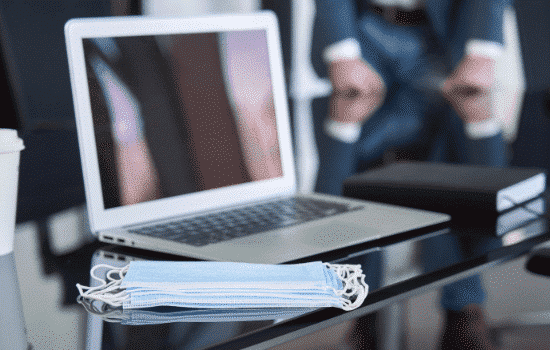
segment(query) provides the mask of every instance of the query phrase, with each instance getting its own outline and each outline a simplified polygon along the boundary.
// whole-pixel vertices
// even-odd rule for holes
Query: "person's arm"
[[[353,37],[327,47],[324,53],[324,59],[328,66],[329,76],[333,89],[330,100],[328,117],[324,125],[325,132],[332,137],[344,142],[353,143],[357,141],[360,136],[362,123],[380,107],[384,99],[386,89],[383,80],[376,70],[361,58],[359,43]]]
[[[316,14],[317,20],[323,30],[322,34],[324,43],[323,58],[327,65],[329,77],[333,90],[330,100],[330,105],[324,128],[325,133],[337,140],[349,143],[355,142],[359,137],[362,122],[378,108],[382,101],[385,90],[382,79],[379,75],[368,63],[361,59],[361,50],[356,30],[357,11],[355,2],[348,0],[316,0]]]
[[[375,111],[380,105],[384,95],[385,90],[383,80],[373,67],[361,58],[360,44],[355,38],[348,38],[325,48],[323,58],[328,66],[329,76],[333,89],[329,114],[330,119],[342,123],[356,123],[361,122]]]
[[[328,63],[329,67],[329,77],[333,88],[333,92],[330,99],[328,120],[325,126],[325,130],[334,137],[337,132],[343,141],[350,142],[356,141],[359,136],[359,131],[362,123],[376,111],[381,105],[384,99],[386,89],[383,81],[380,75],[366,62],[359,57],[353,58],[338,59]],[[348,130],[348,137],[342,134],[342,130]]]
[[[495,86],[495,76],[496,62],[503,49],[503,24],[504,10],[509,0],[480,0],[463,3],[471,7],[467,11],[469,15],[468,21],[458,24],[459,31],[466,34],[468,39],[463,50],[463,57],[456,65],[454,70],[445,81],[442,87],[442,92],[464,121],[467,134],[473,138],[492,136],[500,132],[500,127],[493,114],[493,98]]]
[[[357,20],[357,8],[354,0],[315,0],[316,9],[315,14],[319,27],[322,32],[318,33],[322,36],[323,45],[321,46],[327,47],[344,40],[350,38],[358,39],[356,22]]]
[[[480,52],[467,52],[454,70],[445,81],[442,87],[443,93],[466,123],[480,122],[485,120],[491,118],[490,101],[491,95],[494,88],[496,59],[495,55],[487,55]],[[488,41],[484,45],[491,45]]]

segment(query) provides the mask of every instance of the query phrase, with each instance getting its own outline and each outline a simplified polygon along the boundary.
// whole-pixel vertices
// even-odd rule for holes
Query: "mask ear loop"
[[[129,318],[123,310],[119,308],[113,308],[106,304],[102,304],[99,308],[93,301],[95,300],[85,299],[81,296],[77,297],[77,302],[83,306],[87,312],[93,315],[100,317],[104,321],[112,323],[120,323],[125,320]]]
[[[124,288],[120,287],[123,279],[128,270],[130,265],[127,265],[121,268],[116,267],[104,264],[98,264],[93,267],[90,272],[91,279],[98,281],[101,285],[94,287],[89,287],[78,284],[76,285],[82,298],[94,301],[95,300],[103,302],[114,307],[120,307],[125,301],[129,300],[130,297]],[[106,280],[95,275],[96,270],[100,268],[105,268],[110,269],[106,275]],[[114,274],[118,274],[118,278],[113,277]]]
[[[324,263],[325,266],[336,273],[337,277],[341,280],[343,287],[341,290],[333,289],[337,296],[339,296],[342,303],[342,309],[346,311],[352,310],[360,306],[367,297],[369,288],[365,281],[365,276],[362,272],[361,265],[343,265]],[[356,298],[352,303],[351,299],[354,297]]]

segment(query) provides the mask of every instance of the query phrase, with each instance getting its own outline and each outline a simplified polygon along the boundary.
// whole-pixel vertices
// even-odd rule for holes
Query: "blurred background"
[[[309,61],[315,8],[313,0],[145,0],[111,1],[103,0],[17,1],[0,2],[0,49],[1,53],[0,90],[4,107],[0,127],[18,129],[26,147],[21,158],[15,253],[29,339],[36,349],[83,348],[84,340],[85,314],[74,302],[76,295],[65,294],[81,278],[86,279],[87,271],[70,271],[73,259],[90,259],[95,247],[87,226],[84,204],[84,196],[63,32],[63,25],[70,18],[120,15],[191,16],[214,13],[246,13],[266,9],[274,9],[279,18],[290,110],[292,115],[295,152],[300,191],[306,192],[314,190],[318,161],[313,129],[311,100],[328,96],[331,91],[330,83],[316,75]],[[512,8],[507,9],[504,22],[505,52],[497,63],[498,94],[493,102],[503,125],[511,156],[511,165],[550,168],[550,2],[534,0],[516,0]],[[521,274],[518,264],[481,278],[488,292],[488,303],[496,306],[489,319],[495,322],[522,311],[537,311],[537,302],[550,286],[547,281]],[[406,306],[410,327],[438,327],[437,320],[427,318],[429,307],[436,307],[436,295],[431,294],[418,297]],[[399,246],[384,260],[387,267],[397,275],[405,272],[399,269],[410,248]],[[411,349],[430,348],[432,331],[424,337],[409,340]],[[524,285],[536,286],[522,294],[521,289]]]

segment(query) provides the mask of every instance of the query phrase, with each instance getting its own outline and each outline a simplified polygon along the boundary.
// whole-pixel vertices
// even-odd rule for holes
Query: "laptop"
[[[298,194],[281,51],[276,18],[270,11],[246,15],[230,15],[182,18],[122,17],[74,19],[66,23],[65,32],[90,228],[100,241],[127,246],[209,260],[261,263],[282,263],[449,221],[449,215],[321,194]]]

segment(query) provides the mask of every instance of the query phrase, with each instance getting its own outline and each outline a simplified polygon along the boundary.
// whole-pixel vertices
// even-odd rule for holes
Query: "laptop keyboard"
[[[128,231],[133,233],[146,235],[184,243],[199,247],[267,231],[295,225],[313,220],[341,214],[352,210],[348,205],[311,199],[297,198],[291,198],[222,212],[220,212],[161,224]]]

